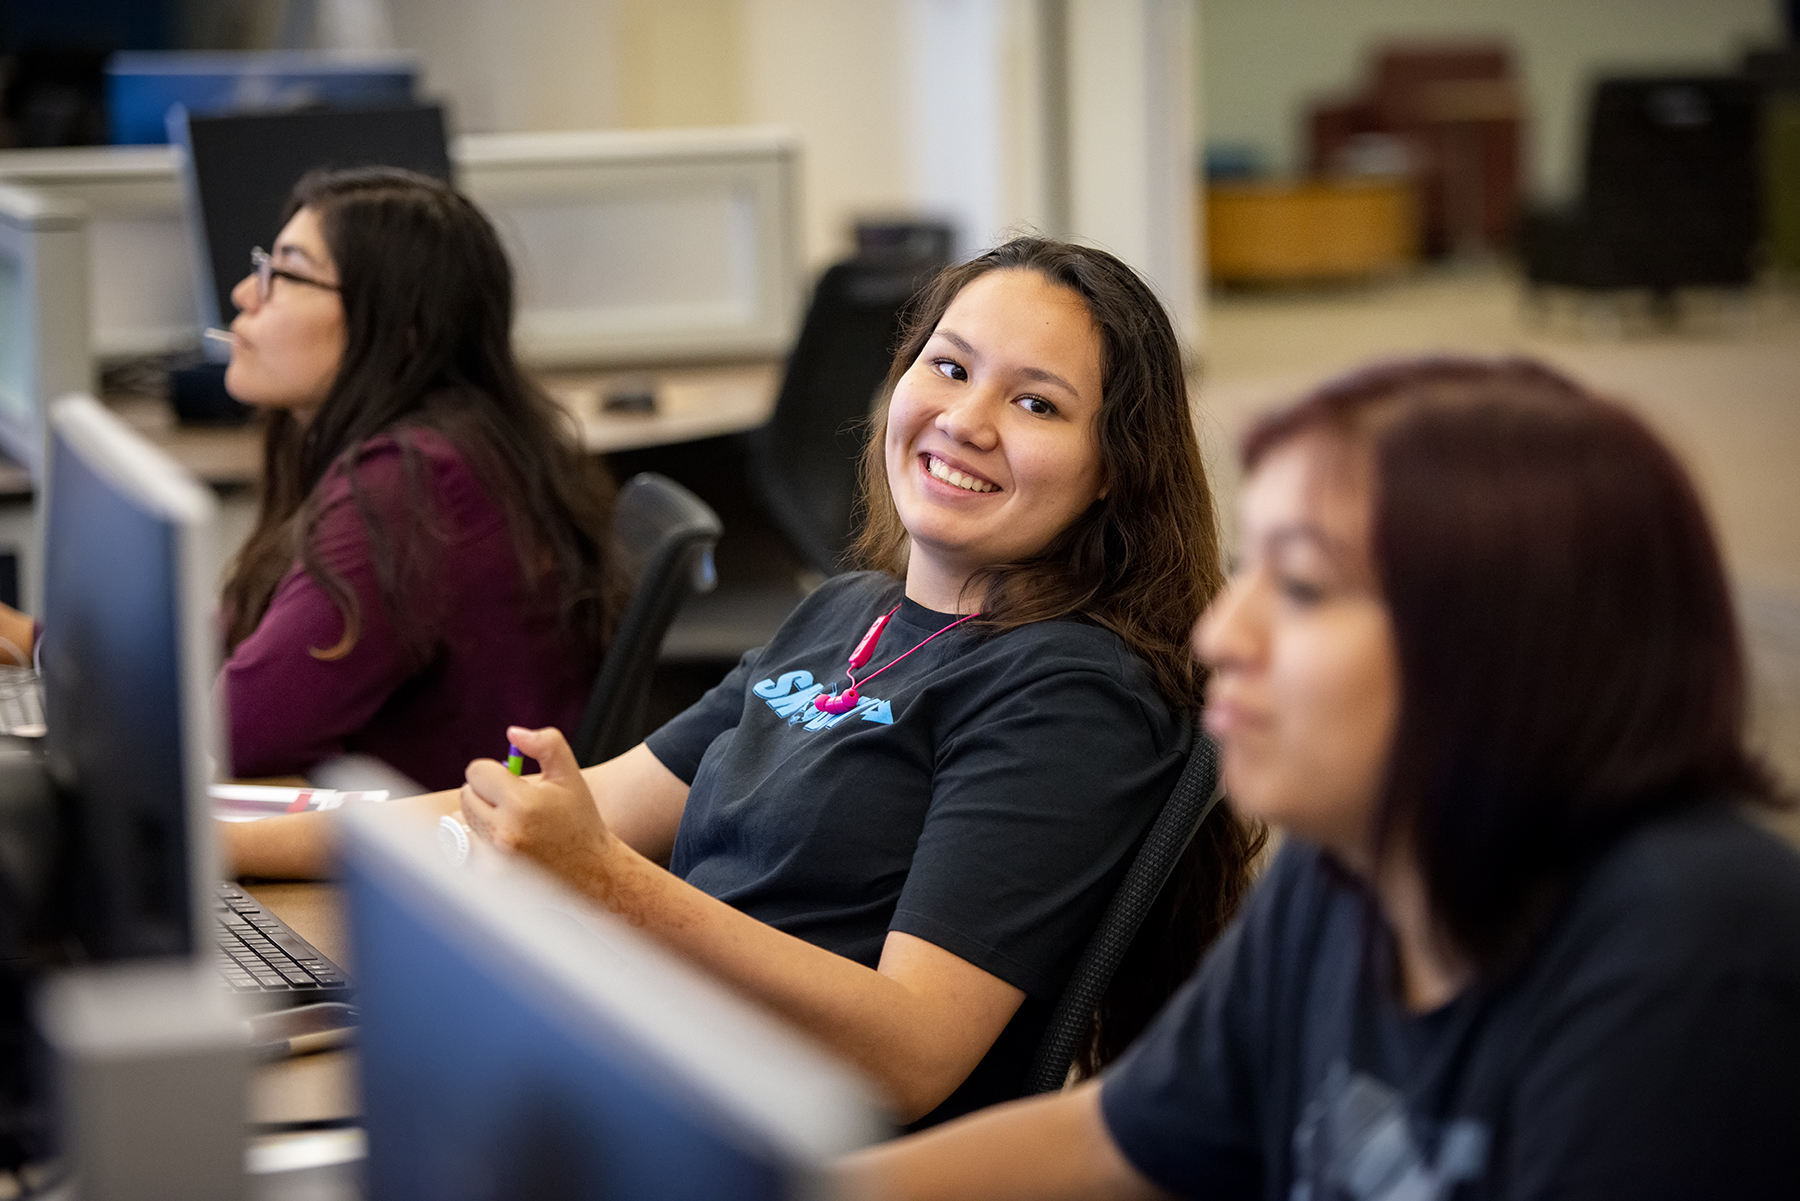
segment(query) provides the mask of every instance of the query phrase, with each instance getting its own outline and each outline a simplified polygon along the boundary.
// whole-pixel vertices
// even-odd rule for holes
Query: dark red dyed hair
[[[1247,469],[1296,436],[1321,433],[1368,457],[1372,470],[1371,554],[1396,637],[1402,698],[1377,821],[1378,852],[1403,844],[1415,855],[1441,928],[1477,961],[1493,970],[1524,951],[1587,862],[1633,825],[1671,809],[1738,798],[1771,799],[1768,777],[1745,749],[1746,672],[1734,610],[1717,548],[1697,492],[1675,457],[1637,416],[1537,362],[1440,358],[1389,363],[1333,381],[1257,426],[1244,444]]]

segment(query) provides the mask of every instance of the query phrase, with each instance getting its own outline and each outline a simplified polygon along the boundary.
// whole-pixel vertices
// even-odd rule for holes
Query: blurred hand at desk
[[[0,604],[0,663],[11,663],[27,667],[32,666],[36,628],[34,620],[29,616],[5,604]]]

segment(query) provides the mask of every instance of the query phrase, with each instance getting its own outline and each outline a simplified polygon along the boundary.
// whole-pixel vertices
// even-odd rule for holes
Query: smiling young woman
[[[1241,915],[1142,1039],[1096,1083],[1001,1109],[859,1156],[844,1168],[846,1193],[874,1198],[1305,1198],[1311,1201],[1612,1197],[1797,1196],[1800,1185],[1800,858],[1738,810],[1769,801],[1767,780],[1744,748],[1744,672],[1728,587],[1699,500],[1676,460],[1637,418],[1534,363],[1430,360],[1392,365],[1335,382],[1257,427],[1248,441],[1239,567],[1194,634],[1209,679],[1206,723],[1220,740],[1232,804],[1290,835]]]
[[[1169,794],[1193,744],[1202,680],[1184,650],[1185,634],[1220,581],[1212,513],[1174,333],[1156,297],[1128,267],[1100,251],[1023,238],[947,272],[922,303],[893,367],[867,450],[868,569],[830,579],[707,697],[622,757],[580,772],[556,730],[514,728],[509,734],[545,771],[521,780],[493,760],[471,763],[463,792],[421,806],[456,811],[490,844],[533,859],[660,941],[806,1028],[886,1086],[903,1121],[935,1122],[1020,1093],[1052,1005],[1144,833]],[[1228,816],[1197,836],[1165,910],[1103,1008],[1090,1062],[1122,1047],[1221,926],[1244,889],[1256,838]],[[318,853],[291,849],[323,824],[284,817],[258,825],[303,832],[239,869],[317,867]]]

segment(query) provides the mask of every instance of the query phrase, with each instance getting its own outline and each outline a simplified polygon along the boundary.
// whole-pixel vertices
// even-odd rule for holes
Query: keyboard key
[[[308,999],[345,988],[351,983],[345,973],[232,882],[220,882],[215,895],[214,961],[222,983],[238,992],[309,994]]]

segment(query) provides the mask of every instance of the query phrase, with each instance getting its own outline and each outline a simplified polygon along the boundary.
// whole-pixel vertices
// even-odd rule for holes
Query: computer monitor
[[[891,1132],[864,1084],[801,1037],[538,874],[507,862],[455,869],[440,852],[431,829],[409,814],[369,807],[348,811],[342,857],[362,1015],[358,1039],[369,1196],[438,1201],[507,1197],[758,1198],[817,1196],[820,1170],[829,1159]]]
[[[171,139],[184,149],[184,187],[189,218],[194,227],[196,293],[202,326],[222,326],[235,312],[229,293],[248,271],[251,248],[270,245],[293,187],[309,169],[379,165],[405,168],[448,181],[452,177],[443,110],[438,106],[410,106],[203,117],[178,110],[170,115]]]
[[[209,491],[89,396],[72,396],[51,406],[44,629],[39,656],[45,695],[44,763],[58,796],[64,869],[58,873],[57,922],[90,961],[190,954],[209,937],[216,857],[206,789],[223,746],[211,694],[220,654],[213,623],[219,563],[216,502]]]
[[[211,695],[220,650],[211,621],[219,562],[214,497],[176,465],[88,396],[70,396],[49,406],[45,631],[40,650],[48,730],[40,757],[21,740],[0,740],[0,1070],[0,1164],[43,1155],[47,1097],[28,1063],[33,1056],[23,1000],[43,972],[69,963],[190,957],[210,940],[216,852],[205,790],[215,762],[224,755]]]
[[[404,104],[412,102],[418,69],[417,58],[407,53],[357,54],[303,51],[265,52],[123,52],[112,55],[105,68],[109,139],[114,145],[162,143],[168,139],[165,121],[170,108],[179,104],[192,113],[211,114],[253,111],[278,111],[321,106],[363,106]]]

